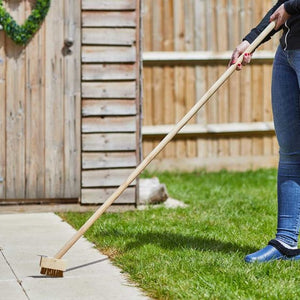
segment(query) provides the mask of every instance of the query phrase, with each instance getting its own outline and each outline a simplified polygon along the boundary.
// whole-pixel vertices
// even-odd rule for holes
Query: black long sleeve
[[[281,5],[286,1],[283,0],[279,0],[268,12],[257,26],[250,31],[250,33],[245,36],[243,40],[245,40],[249,42],[250,43],[252,43],[263,30],[267,27],[269,23],[270,17],[277,9]],[[270,34],[264,39],[262,43],[263,43],[271,39],[271,35],[272,37],[276,32],[280,30],[281,28],[277,30],[272,30]],[[299,2],[300,4],[300,0],[292,0],[290,1],[287,2]]]
[[[285,2],[284,6],[287,13],[291,15],[298,14],[300,13],[300,0],[290,0],[286,2]]]

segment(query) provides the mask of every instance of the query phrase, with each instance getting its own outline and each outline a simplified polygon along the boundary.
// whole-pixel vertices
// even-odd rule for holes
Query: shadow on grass
[[[138,248],[148,244],[153,244],[165,249],[175,250],[176,249],[192,249],[200,251],[216,251],[226,253],[234,253],[239,252],[244,254],[248,254],[257,251],[258,249],[254,247],[248,246],[242,246],[238,244],[230,242],[226,242],[215,239],[202,236],[190,236],[177,233],[166,232],[148,232],[133,234],[121,232],[117,230],[110,231],[112,232],[107,231],[99,233],[102,236],[108,236],[112,238],[117,236],[125,239],[129,239],[130,241],[126,243],[125,250],[129,250]]]

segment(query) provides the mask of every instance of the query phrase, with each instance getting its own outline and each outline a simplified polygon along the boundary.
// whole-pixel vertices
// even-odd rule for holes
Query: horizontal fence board
[[[136,155],[135,152],[122,152],[112,153],[106,152],[108,153],[103,153],[99,152],[101,153],[83,153],[82,156],[82,168],[85,169],[93,169],[108,168],[135,167],[137,163]]]
[[[82,131],[83,133],[110,132],[135,132],[136,130],[136,117],[134,116],[129,116],[131,117],[125,116],[127,117],[103,117],[95,118],[97,117],[83,118],[82,121]]]
[[[82,173],[82,187],[113,187],[121,185],[128,177],[132,172],[135,169],[129,168],[127,169],[113,169],[91,170],[83,170]],[[135,181],[134,181],[129,185],[133,186],[135,185]]]
[[[136,65],[134,64],[83,64],[82,67],[82,79],[87,81],[106,80],[132,80],[136,79]]]
[[[83,100],[82,103],[82,116],[86,117],[87,116],[96,116],[117,115],[135,115],[137,111],[136,108],[136,102],[133,100],[126,100],[123,99],[119,100]]]
[[[244,156],[218,157],[206,157],[202,159],[198,157],[192,158],[185,157],[180,159],[172,158],[154,159],[151,163],[147,168],[148,172],[160,171],[158,172],[169,171],[176,171],[180,170],[182,172],[198,170],[204,169],[210,172],[218,171],[222,170],[243,171],[251,169],[255,170],[261,168],[273,168],[277,167],[278,163],[278,155],[260,156]]]
[[[147,65],[156,64],[173,64],[196,63],[211,63],[215,64],[220,63],[224,63],[228,64],[232,54],[232,51],[219,52],[205,51],[154,51],[152,52],[143,52],[142,57],[143,63]],[[275,55],[274,51],[262,51],[258,51],[254,53],[251,61],[254,63],[260,62],[265,63],[272,63]]]
[[[85,63],[126,63],[130,62],[135,63],[136,59],[136,47],[129,47],[121,46],[117,47],[109,46],[82,46],[82,62]]]
[[[135,10],[136,8],[136,0],[82,0],[82,9],[85,10]]]
[[[120,46],[124,45],[128,46],[133,45],[136,39],[136,33],[135,29],[127,28],[82,28],[82,44],[84,45],[88,44],[91,45],[115,45]]]
[[[179,136],[186,135],[194,135],[196,136],[204,134],[225,134],[248,133],[275,133],[274,128],[273,122],[255,122],[251,123],[235,123],[213,124],[208,124],[204,125],[200,124],[189,124],[184,127],[180,130],[178,134]],[[143,137],[149,136],[149,137],[165,135],[169,133],[176,125],[157,125],[155,126],[142,126],[142,133]]]
[[[132,151],[136,149],[136,133],[127,134],[129,133],[109,133],[107,134],[82,134],[82,150],[85,151]]]
[[[115,189],[115,188],[92,189],[85,188],[82,190],[81,203],[84,204],[99,204],[103,203],[114,193]],[[114,203],[119,204],[128,204],[135,203],[135,187],[129,187],[122,193],[118,199],[116,199]]]
[[[136,98],[136,81],[126,81],[122,82],[82,82],[82,97],[85,98],[120,98],[131,99]]]
[[[82,26],[85,27],[136,27],[136,19],[137,19],[135,11],[121,11],[123,12],[117,11],[83,11],[82,14]]]

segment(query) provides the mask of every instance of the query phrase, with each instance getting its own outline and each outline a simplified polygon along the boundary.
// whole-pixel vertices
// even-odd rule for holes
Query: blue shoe
[[[245,257],[245,261],[248,263],[252,263],[257,262],[261,263],[264,262],[268,262],[276,260],[300,260],[300,249],[290,249],[283,246],[279,241],[275,240],[271,240],[266,247],[254,253],[250,254]]]

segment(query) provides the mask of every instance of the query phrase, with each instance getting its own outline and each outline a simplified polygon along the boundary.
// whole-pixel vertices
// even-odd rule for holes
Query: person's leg
[[[263,262],[278,259],[286,259],[288,255],[294,259],[300,259],[299,251],[288,251],[297,245],[300,221],[300,103],[299,105],[300,98],[298,78],[300,79],[300,54],[299,57],[299,78],[289,59],[288,53],[282,50],[281,45],[277,51],[274,61],[272,83],[272,104],[274,121],[276,133],[280,149],[280,158],[278,170],[278,179],[277,183],[278,197],[278,219],[276,241],[272,241],[267,247],[255,253],[246,256],[245,260],[248,262],[258,261]],[[285,246],[283,249],[280,244]]]
[[[277,184],[278,200],[278,219],[276,239],[283,242],[292,247],[297,247],[300,221],[300,102],[299,84],[300,74],[300,54],[298,66],[295,63],[295,51],[292,52],[280,50],[279,58],[273,69],[272,100],[273,113],[275,128],[280,150],[280,158],[278,170],[278,180]]]

